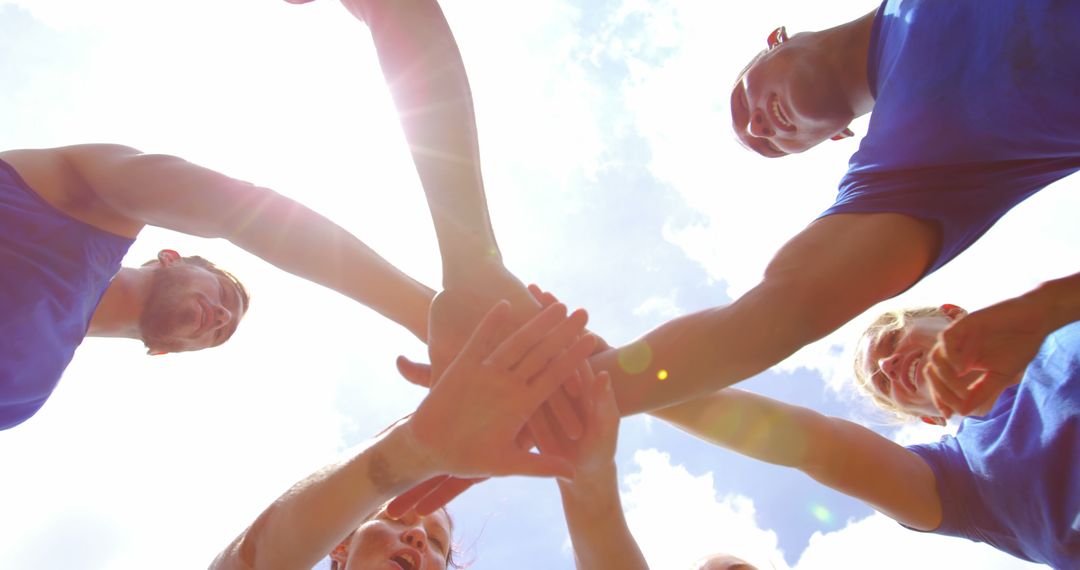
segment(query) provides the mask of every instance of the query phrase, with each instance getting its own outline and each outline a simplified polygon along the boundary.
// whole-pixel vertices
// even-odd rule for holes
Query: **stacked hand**
[[[567,316],[565,306],[556,304],[546,308],[503,340],[500,334],[508,321],[509,304],[500,301],[486,316],[407,423],[409,432],[417,445],[427,453],[433,471],[461,476],[481,477],[514,474],[572,477],[573,469],[565,459],[531,453],[518,447],[518,437],[528,420],[564,379],[585,362],[595,342],[591,336],[582,334],[588,317],[582,309]]]
[[[506,322],[501,333],[505,334],[516,319],[526,319],[540,309],[540,302],[546,308],[555,303],[554,297],[543,293],[534,286],[526,288],[500,264],[491,263],[477,268],[469,274],[477,285],[473,287],[449,287],[436,296],[432,304],[429,331],[429,355],[433,364],[429,366],[400,357],[397,362],[399,370],[406,379],[415,384],[430,387],[433,378],[438,378],[440,368],[456,354],[471,325],[478,317],[479,309],[487,299],[504,293],[515,301],[510,308],[518,307],[519,311]],[[528,424],[529,432],[520,439],[521,449],[530,449],[534,443],[550,449],[556,448],[555,437],[573,440],[581,437],[583,430],[581,420],[570,399],[569,394],[578,394],[580,381],[576,375],[571,375],[566,390],[556,390],[540,411],[531,418]],[[431,479],[395,499],[388,508],[391,514],[402,513],[414,508],[423,515],[438,509],[482,479],[465,479],[443,476]],[[597,350],[607,348],[606,343],[594,336],[599,341]]]

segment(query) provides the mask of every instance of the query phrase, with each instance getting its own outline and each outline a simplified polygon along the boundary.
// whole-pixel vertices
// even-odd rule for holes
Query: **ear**
[[[339,565],[340,568],[344,568],[348,558],[350,544],[353,537],[351,532],[330,554],[331,560]]]
[[[956,320],[965,316],[969,313],[966,310],[956,305],[950,304],[944,304],[939,307],[949,320]]]
[[[181,256],[177,251],[169,249],[163,249],[159,251],[157,258],[159,262],[162,266],[168,266],[181,260]]]
[[[845,127],[842,131],[831,137],[830,136],[830,140],[837,141],[852,137],[855,135],[849,128]]]

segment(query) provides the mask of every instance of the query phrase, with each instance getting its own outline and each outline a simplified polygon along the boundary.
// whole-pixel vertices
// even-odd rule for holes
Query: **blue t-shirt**
[[[945,436],[937,444],[917,445],[910,448],[928,463],[935,475],[943,516],[941,526],[932,532],[984,542],[1018,557],[1064,569],[1080,568],[1080,321],[1049,335],[1019,384],[1004,391],[987,416],[964,418],[955,437]]]
[[[16,426],[36,413],[50,395],[85,335],[92,315],[133,240],[108,233],[66,215],[46,202],[24,182],[10,165],[0,160],[0,332],[0,430]]]
[[[1080,33],[1080,2],[1053,0],[886,0],[881,6],[873,24],[868,59],[869,88],[876,99],[867,134],[851,159],[835,204],[822,214],[895,212],[938,223],[942,234],[942,247],[926,273],[941,267],[977,240],[1008,210],[1047,185],[1080,169]]]

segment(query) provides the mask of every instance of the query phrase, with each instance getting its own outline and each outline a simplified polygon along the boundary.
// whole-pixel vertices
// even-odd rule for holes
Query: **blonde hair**
[[[906,411],[890,399],[879,393],[872,384],[871,376],[868,372],[870,366],[877,367],[877,363],[868,363],[866,359],[867,351],[861,349],[863,344],[880,338],[890,332],[903,329],[913,320],[921,318],[938,316],[943,317],[949,316],[939,307],[924,306],[920,307],[899,309],[888,311],[880,315],[869,325],[860,338],[859,344],[860,348],[855,351],[854,362],[854,370],[855,384],[859,391],[870,398],[878,407],[894,416],[898,420],[905,421],[919,418],[919,415]]]

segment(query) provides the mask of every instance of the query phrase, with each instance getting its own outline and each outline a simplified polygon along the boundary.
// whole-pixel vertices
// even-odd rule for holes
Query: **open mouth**
[[[792,121],[787,116],[780,104],[779,97],[775,95],[770,98],[768,105],[772,119],[781,129],[788,131],[793,131],[795,127]]]
[[[921,358],[913,358],[906,375],[901,379],[905,387],[911,394],[915,394],[917,391],[918,383],[916,382],[921,362]]]
[[[390,559],[391,561],[403,570],[416,570],[419,566],[417,557],[415,553],[410,551],[403,551],[394,554]]]

